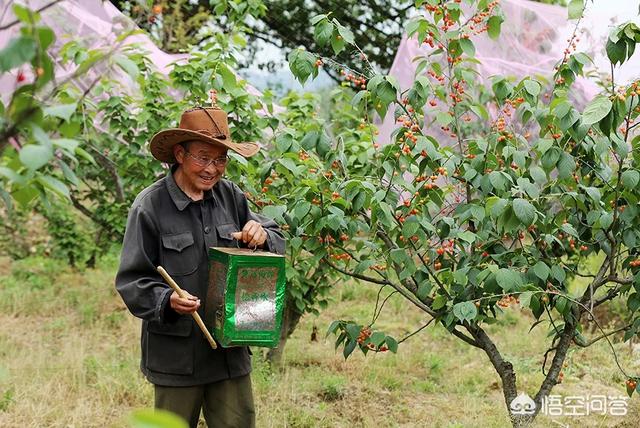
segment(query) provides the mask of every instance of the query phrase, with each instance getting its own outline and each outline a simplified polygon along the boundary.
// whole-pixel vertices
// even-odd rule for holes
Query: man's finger
[[[234,232],[232,233],[231,234],[232,238],[236,239],[237,240],[241,240],[242,238],[243,233],[241,232]]]
[[[264,231],[261,227],[253,237],[253,238],[249,244],[249,248],[254,248],[263,244],[266,240],[266,231]]]
[[[253,226],[253,221],[248,221],[243,228],[243,240],[246,244],[250,242],[252,238],[252,234],[250,233]]]
[[[261,226],[259,223],[252,223],[249,227],[247,231],[248,236],[247,237],[249,242],[254,241],[256,237],[259,233]]]
[[[199,299],[182,299],[182,298],[178,300],[178,304],[182,305],[187,307],[198,306],[200,302]]]

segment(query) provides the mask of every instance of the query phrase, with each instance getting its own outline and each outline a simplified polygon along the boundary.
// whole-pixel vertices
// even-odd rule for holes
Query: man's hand
[[[172,309],[176,312],[180,314],[190,314],[196,311],[200,306],[200,299],[194,296],[183,290],[183,292],[186,296],[186,298],[181,298],[176,291],[173,291],[170,297],[170,305]]]
[[[232,237],[243,242],[247,244],[249,248],[255,248],[261,246],[266,242],[267,234],[261,224],[253,220],[251,220],[246,223],[241,232],[235,232],[231,234]]]

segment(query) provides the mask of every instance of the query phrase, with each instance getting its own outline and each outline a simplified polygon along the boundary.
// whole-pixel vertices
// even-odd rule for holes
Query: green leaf
[[[530,202],[524,199],[520,198],[516,198],[513,202],[513,210],[517,218],[521,221],[523,225],[528,226],[532,224],[536,217],[535,208]]]
[[[524,86],[526,91],[531,95],[535,97],[539,95],[541,88],[540,84],[536,81],[530,80],[528,79],[524,81]]]
[[[310,19],[310,23],[311,25],[315,25],[322,20],[327,18],[329,16],[325,14],[319,14]]]
[[[397,353],[398,346],[398,342],[394,338],[390,336],[386,336],[385,339],[385,343],[386,343],[389,350],[394,353]]]
[[[437,310],[442,308],[446,305],[447,301],[447,297],[443,295],[437,295],[434,299],[432,306],[432,310]]]
[[[407,259],[407,255],[404,249],[395,249],[390,252],[390,256],[392,260],[396,263],[401,264]]]
[[[309,212],[311,208],[311,204],[309,202],[305,201],[304,202],[298,203],[295,208],[294,213],[296,217],[300,220],[304,218]]]
[[[584,10],[584,5],[583,0],[571,0],[568,6],[568,19],[577,19],[581,17]]]
[[[608,114],[612,107],[612,103],[607,96],[600,95],[597,96],[585,107],[582,118],[582,123],[591,125],[598,122],[602,119]]]
[[[186,421],[177,415],[169,411],[160,409],[140,409],[133,411],[129,419],[130,424],[132,428],[188,428]]]
[[[118,66],[130,76],[134,81],[138,79],[139,71],[137,64],[130,59],[123,55],[115,55],[114,60]]]
[[[487,33],[491,39],[495,40],[499,37],[501,26],[504,20],[501,16],[492,16],[487,22]]]
[[[324,131],[320,133],[316,147],[317,154],[324,158],[330,153],[332,148],[331,145],[331,141],[328,135]]]
[[[506,179],[500,171],[492,171],[489,175],[489,180],[491,184],[495,189],[500,190],[505,190],[506,180]]]
[[[77,103],[72,103],[70,104],[66,104],[56,105],[48,107],[43,108],[43,112],[45,115],[57,117],[67,121],[70,119],[71,115],[76,111]]]
[[[518,290],[522,285],[522,279],[520,273],[506,268],[502,268],[498,270],[495,277],[497,284],[506,292],[514,290]]]
[[[337,55],[341,53],[345,48],[345,43],[342,36],[339,34],[337,30],[333,32],[331,40],[331,46],[335,55]]]
[[[547,264],[542,261],[538,261],[531,269],[536,276],[543,281],[546,281],[550,273],[550,269],[547,265]]]
[[[617,42],[613,42],[610,38],[606,44],[606,52],[609,59],[614,66],[618,63],[622,64],[625,61],[627,52],[627,45],[625,40],[618,40]]]
[[[12,196],[22,207],[26,207],[33,199],[37,197],[39,193],[38,189],[34,186],[30,185],[24,185],[19,187],[17,191],[12,192]]]
[[[336,332],[341,321],[339,320],[334,320],[330,325],[328,328],[325,336],[336,333]]]
[[[222,78],[223,86],[227,92],[229,92],[238,87],[236,75],[224,64],[220,64],[217,69],[217,74]]]
[[[484,120],[488,120],[489,116],[489,115],[485,107],[480,105],[472,105],[470,108],[478,117]]]
[[[572,155],[563,151],[559,160],[556,166],[558,170],[558,178],[563,179],[568,178],[572,176],[576,168],[576,164],[574,159]]]
[[[547,176],[543,169],[537,166],[534,166],[529,169],[529,173],[531,177],[536,183],[540,184],[544,184],[547,180]]]
[[[66,180],[75,186],[79,186],[80,182],[78,178],[71,168],[64,162],[60,160],[59,164],[63,172],[63,174]]]
[[[291,71],[295,77],[299,80],[301,84],[305,83],[309,76],[317,72],[314,65],[316,60],[315,56],[307,51],[302,49],[293,49],[288,57],[289,65]]]
[[[31,170],[36,170],[45,165],[50,161],[53,156],[53,150],[49,147],[42,145],[30,144],[32,145],[27,145],[20,150],[19,156],[21,163]]]
[[[436,115],[436,119],[439,125],[444,126],[446,126],[453,121],[453,119],[451,115],[446,112],[440,112]]]
[[[596,187],[592,187],[580,186],[589,196],[592,199],[596,202],[599,202],[601,198],[600,190]]]
[[[0,51],[0,72],[8,71],[32,60],[36,54],[36,44],[33,38],[24,36],[22,36],[17,38],[10,40],[6,47]]]
[[[22,23],[29,24],[33,21],[33,22],[37,22],[41,19],[40,14],[36,13],[28,8],[17,4],[13,4],[12,8],[15,15]]]
[[[478,312],[476,307],[474,303],[468,301],[466,302],[462,302],[458,303],[453,306],[453,315],[461,321],[472,321],[477,316]]]
[[[375,94],[380,100],[383,104],[387,105],[396,100],[396,90],[392,84],[388,80],[384,80],[377,86]]]
[[[402,228],[402,235],[408,238],[411,237],[416,233],[420,226],[419,222],[415,221],[409,221],[405,222]]]
[[[278,163],[282,165],[290,171],[296,176],[298,175],[298,167],[292,159],[288,158],[280,158],[279,160],[278,158]]]
[[[339,34],[343,39],[346,44],[353,44],[355,40],[354,36],[351,30],[338,23],[336,20],[333,20],[336,25]]]
[[[459,43],[464,53],[471,57],[475,56],[475,52],[476,52],[473,42],[469,39],[465,39],[461,38],[459,41]]]
[[[343,349],[343,355],[345,359],[346,360],[354,350],[356,348],[357,342],[355,339],[350,339]]]
[[[323,47],[327,45],[330,41],[334,30],[334,26],[327,20],[322,20],[316,24],[314,31],[314,37],[319,46]]]
[[[15,182],[19,183],[23,182],[23,179],[17,172],[10,168],[0,166],[0,176],[4,177],[9,180]]]
[[[37,181],[41,183],[43,186],[64,197],[69,197],[69,190],[67,186],[56,178],[46,175],[37,177]]]
[[[636,293],[632,293],[629,297],[627,302],[627,306],[630,311],[633,312],[637,311],[640,307],[640,296]]]
[[[360,262],[358,264],[354,269],[354,273],[358,274],[363,272],[375,264],[376,264],[376,260],[372,259],[368,259]]]
[[[635,189],[635,188],[640,180],[640,173],[636,170],[628,170],[623,172],[621,176],[621,180],[623,184],[627,189],[631,190]]]
[[[602,229],[608,229],[611,225],[613,222],[613,213],[611,212],[606,212],[601,215],[601,216],[599,220],[600,225]]]
[[[282,224],[285,222],[283,215],[286,211],[287,207],[284,205],[268,205],[263,208],[261,214]]]
[[[555,142],[551,139],[541,139],[537,142],[536,146],[540,153],[542,155],[546,153],[548,149],[552,147],[554,143]]]
[[[508,201],[504,199],[498,198],[491,201],[491,204],[486,204],[486,207],[489,212],[490,216],[495,219],[499,217],[504,211],[508,205]]]
[[[420,282],[416,295],[421,301],[423,301],[428,298],[429,294],[433,288],[433,285],[429,282],[425,280]]]
[[[36,31],[37,31],[38,38],[41,50],[45,50],[52,44],[55,39],[55,33],[50,28],[46,27],[38,27]]]
[[[316,131],[310,131],[304,136],[300,142],[301,147],[306,150],[314,150],[316,147],[319,137],[319,133]]]
[[[560,265],[554,264],[551,268],[551,276],[555,279],[560,283],[562,284],[566,278],[566,274],[564,270]]]
[[[528,292],[524,292],[519,295],[520,306],[524,308],[530,306],[531,304],[531,299],[533,295],[533,291],[526,291]]]
[[[471,245],[477,239],[477,235],[476,234],[468,230],[458,234],[458,237],[466,242],[470,243]]]
[[[574,237],[578,237],[578,233],[574,227],[569,223],[565,223],[561,226],[561,230],[569,235],[573,236]]]

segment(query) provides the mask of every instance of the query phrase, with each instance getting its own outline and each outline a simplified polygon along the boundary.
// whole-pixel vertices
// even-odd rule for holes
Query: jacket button
[[[209,234],[211,230],[212,229],[208,226],[207,225],[204,229],[205,234]]]

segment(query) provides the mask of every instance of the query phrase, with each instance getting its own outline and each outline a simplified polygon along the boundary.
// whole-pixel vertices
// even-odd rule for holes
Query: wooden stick
[[[187,298],[184,292],[162,266],[158,266],[157,270],[163,277],[167,282],[177,293],[181,298]],[[217,349],[217,344],[204,324],[201,318],[197,312],[192,312],[192,316],[204,334],[213,349]]]

